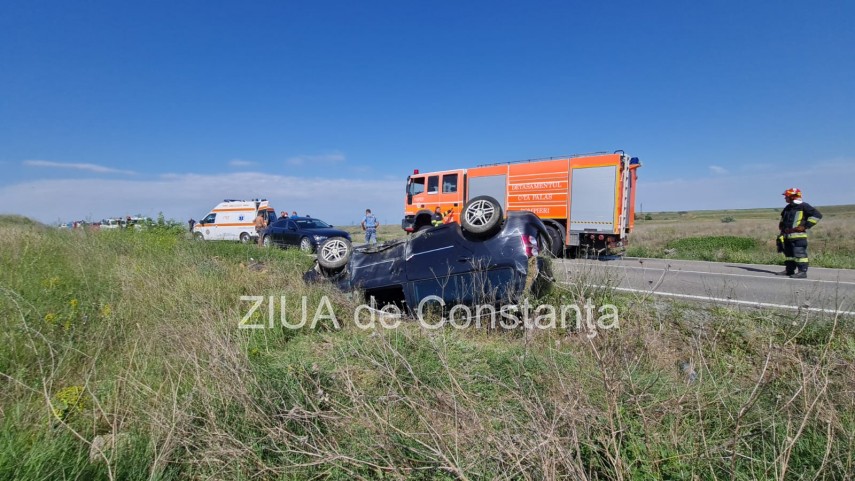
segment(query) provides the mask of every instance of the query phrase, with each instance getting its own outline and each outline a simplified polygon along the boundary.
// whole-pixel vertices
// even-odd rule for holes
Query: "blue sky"
[[[222,198],[266,196],[279,207],[311,213],[335,223],[351,223],[369,205],[391,224],[401,221],[404,178],[413,169],[430,170],[575,153],[622,149],[643,159],[638,199],[646,211],[779,206],[783,189],[799,185],[813,204],[855,203],[851,181],[855,172],[855,38],[853,2],[327,2],[192,2],[0,1],[0,171],[0,212],[24,213],[46,221],[164,212],[170,218],[198,217]]]

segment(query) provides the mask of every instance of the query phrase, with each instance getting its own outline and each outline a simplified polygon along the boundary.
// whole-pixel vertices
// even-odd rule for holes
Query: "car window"
[[[210,213],[200,222],[205,223],[213,223],[215,222],[216,214],[217,213]]]
[[[288,220],[286,219],[282,219],[278,220],[272,224],[272,227],[281,228],[287,228]]]
[[[320,220],[316,219],[299,219],[295,221],[301,229],[311,229],[328,228],[332,226]]]
[[[296,230],[297,228],[296,224],[293,221],[289,220],[287,222],[287,228],[290,229]]]
[[[428,179],[428,193],[438,193],[439,176],[430,176]]]
[[[491,302],[506,298],[510,294],[509,289],[513,289],[513,270],[508,268],[500,268],[487,271],[476,270],[439,279],[429,279],[413,282],[414,292],[417,298],[423,299],[429,296],[436,296],[447,302]]]
[[[421,193],[425,191],[425,177],[419,177],[417,178],[411,178],[411,182],[409,186],[409,194],[416,195]]]
[[[443,184],[442,193],[457,193],[458,178],[458,174],[443,174],[442,186]]]

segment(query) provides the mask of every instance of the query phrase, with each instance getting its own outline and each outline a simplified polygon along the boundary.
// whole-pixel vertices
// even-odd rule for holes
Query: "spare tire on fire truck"
[[[460,222],[463,229],[467,232],[483,238],[490,237],[498,231],[501,225],[503,218],[503,212],[500,203],[493,197],[484,195],[475,197],[466,202],[460,216]]]

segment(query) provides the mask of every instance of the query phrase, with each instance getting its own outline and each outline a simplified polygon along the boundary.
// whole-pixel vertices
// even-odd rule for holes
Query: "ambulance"
[[[266,199],[240,200],[226,199],[214,207],[205,217],[194,225],[194,238],[201,240],[235,240],[245,243],[257,238],[254,225],[255,219],[259,213],[263,213],[268,219],[268,225],[276,221],[276,212]]]

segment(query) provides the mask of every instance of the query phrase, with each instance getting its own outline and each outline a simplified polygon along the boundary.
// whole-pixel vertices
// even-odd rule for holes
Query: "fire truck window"
[[[432,176],[428,178],[428,193],[437,193],[438,191],[439,176]]]
[[[447,174],[443,176],[442,185],[443,183],[442,193],[457,193],[458,174]]]
[[[418,178],[412,178],[411,180],[410,189],[409,193],[413,195],[419,194],[425,191],[425,177],[420,177]]]

